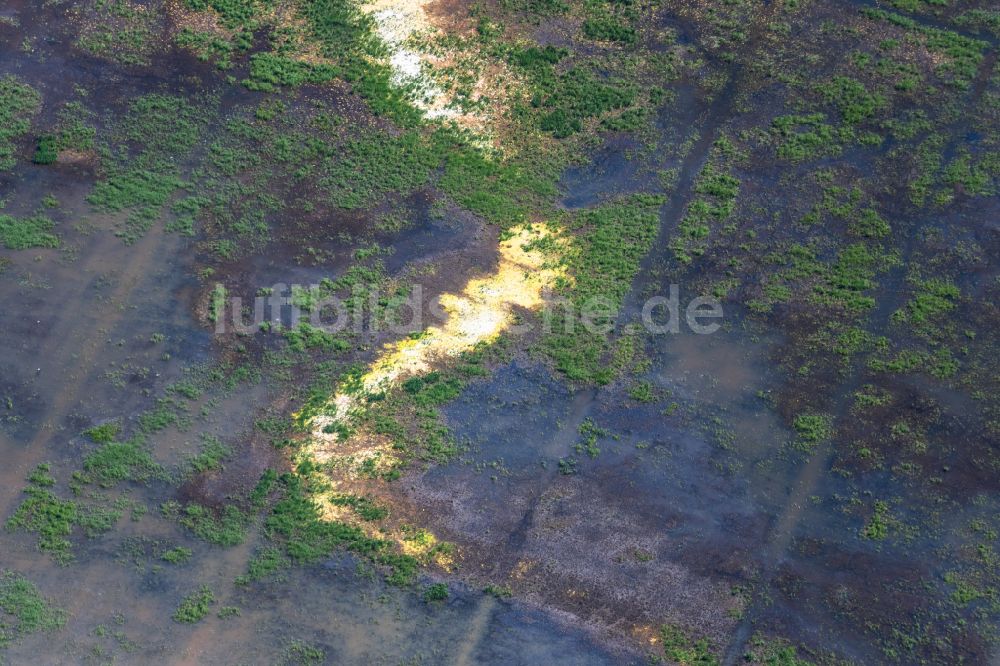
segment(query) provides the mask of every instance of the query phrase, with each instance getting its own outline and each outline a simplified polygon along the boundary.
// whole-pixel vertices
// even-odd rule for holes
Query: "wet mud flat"
[[[750,581],[763,538],[784,500],[790,464],[775,458],[760,441],[788,435],[757,403],[754,393],[766,371],[758,347],[742,347],[734,340],[671,337],[649,371],[658,392],[669,399],[640,403],[620,389],[569,391],[543,369],[526,360],[514,362],[449,406],[446,417],[469,448],[460,461],[403,482],[412,510],[469,552],[462,574],[481,584],[503,581],[519,596],[572,613],[598,634],[630,628],[637,643],[655,638],[654,626],[665,619],[697,625],[701,633],[724,641],[743,602],[737,589]],[[748,438],[739,438],[722,426],[721,414]],[[645,579],[658,581],[651,587],[640,583]],[[727,358],[722,369],[714,363]]]
[[[809,339],[825,316],[798,302],[766,316],[754,298],[769,275],[751,273],[740,298],[728,297],[726,339],[665,336],[648,342],[652,366],[643,378],[660,390],[650,409],[618,387],[573,393],[554,387],[529,364],[508,366],[449,409],[448,420],[471,444],[464,462],[413,479],[413,504],[434,503],[426,518],[478,554],[473,579],[499,576],[531,598],[545,600],[605,628],[622,618],[632,627],[675,610],[721,644],[727,664],[741,660],[754,632],[774,633],[812,647],[811,656],[871,662],[914,659],[988,661],[992,619],[971,632],[951,614],[966,603],[957,592],[928,592],[974,563],[959,555],[994,510],[989,469],[995,468],[996,433],[974,430],[989,409],[968,401],[958,386],[932,388],[934,381],[880,374],[879,363],[809,362],[821,347]],[[892,141],[819,160],[819,169],[860,184],[901,230],[902,261],[879,285],[867,331],[904,337],[895,326],[910,297],[914,273],[942,269],[975,294],[995,277],[996,233],[982,213],[996,202],[957,195],[944,216],[919,211],[906,173],[877,171],[893,163],[898,151]],[[767,124],[768,109],[788,98],[788,87],[736,67],[721,106],[707,106],[699,142],[687,160],[690,191],[665,216],[661,234],[634,289],[634,317],[644,296],[663,292],[672,281],[705,294],[714,284],[740,284],[753,242],[725,241],[688,270],[668,242],[696,194],[695,176],[713,161],[713,143]],[[742,203],[733,226],[771,251],[807,239],[809,203],[800,179],[816,173],[816,162],[776,160],[764,151],[738,161]],[[805,406],[837,414],[838,436],[818,449],[801,443],[804,423],[793,418]],[[976,108],[997,89],[988,37],[982,62],[956,97]],[[952,113],[945,120],[944,160],[976,147],[967,125],[985,122]],[[892,395],[893,408],[862,417],[857,406],[874,385]],[[648,574],[665,598],[650,602],[635,581]],[[850,16],[826,5],[816,13],[850,23]],[[955,246],[976,247],[977,260],[957,258]],[[602,191],[599,166],[583,196]],[[460,478],[467,489],[456,498],[447,478]],[[911,424],[921,423],[921,443],[913,444]],[[952,255],[934,260],[927,244]],[[977,455],[958,453],[972,438]],[[958,511],[960,526],[944,518],[948,511]],[[991,551],[989,530],[979,552]],[[612,170],[627,181],[628,168]]]
[[[367,330],[344,343],[290,335],[289,307],[269,315],[275,329],[213,335],[217,284],[247,305],[275,285],[315,285],[365,270],[393,297],[417,280],[425,306],[495,268],[501,230],[455,203],[440,184],[406,179],[377,162],[363,162],[381,177],[344,184],[309,172],[317,163],[332,171],[359,135],[394,160],[408,159],[414,144],[395,154],[380,141],[405,135],[337,84],[292,88],[269,95],[246,89],[169,41],[178,29],[166,13],[129,14],[151,37],[124,56],[82,54],[77,42],[98,9],[16,3],[7,11],[0,74],[14,74],[45,97],[33,130],[17,140],[18,169],[0,174],[6,213],[23,219],[41,210],[54,220],[61,247],[2,251],[0,393],[7,401],[0,434],[5,520],[22,504],[27,477],[46,462],[60,496],[118,512],[113,528],[71,534],[73,561],[57,565],[30,530],[5,530],[1,567],[22,573],[69,613],[61,632],[26,636],[0,653],[13,663],[197,662],[202,663],[638,663],[647,659],[765,662],[777,650],[828,663],[987,663],[995,653],[996,431],[995,393],[997,198],[986,194],[978,160],[997,148],[995,40],[987,35],[965,88],[939,72],[941,29],[975,40],[953,12],[882,21],[840,4],[816,3],[798,13],[770,2],[706,14],[701,6],[668,7],[656,21],[703,67],[674,80],[646,135],[614,130],[558,179],[558,209],[569,216],[642,190],[665,194],[656,233],[618,319],[634,323],[645,299],[680,283],[686,298],[710,293],[725,304],[724,328],[715,334],[612,335],[637,361],[604,386],[565,379],[529,337],[473,375],[441,408],[441,420],[458,446],[452,461],[416,458],[397,478],[351,477],[349,487],[389,508],[376,533],[418,528],[454,545],[452,565],[426,563],[410,587],[389,586],[368,559],[336,551],[307,566],[280,566],[250,583],[238,579],[263,562],[282,560],[267,511],[246,512],[239,539],[217,544],[171,516],[171,505],[208,507],[214,517],[242,506],[266,469],[295,473],[297,461],[270,424],[302,409],[316,386],[331,393],[343,366],[365,366],[406,333]],[[130,237],[133,209],[99,210],[87,198],[117,165],[113,151],[33,165],[38,134],[59,125],[58,110],[74,99],[93,109],[99,135],[164,177],[161,149],[182,178],[147,229]],[[144,445],[168,475],[74,488],[74,473],[99,443],[82,432],[106,422],[141,434]],[[141,135],[155,125],[127,125],[135,100],[149,96],[197,126],[197,137],[177,153]],[[204,585],[212,592],[206,615],[189,625],[179,613]],[[932,36],[898,57],[911,67],[868,67],[858,52],[876,58]],[[307,157],[254,159],[288,139]],[[917,76],[928,98],[910,92],[892,76]],[[716,206],[704,233],[690,221],[704,207]],[[907,160],[922,150],[941,158],[938,167]],[[804,41],[824,21],[842,27]],[[519,28],[545,42],[547,27]],[[190,236],[178,222],[194,206]],[[251,71],[239,60],[233,79]]]

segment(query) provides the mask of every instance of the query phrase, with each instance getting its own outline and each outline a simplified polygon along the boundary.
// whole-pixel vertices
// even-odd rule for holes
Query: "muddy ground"
[[[413,459],[394,479],[359,480],[355,487],[390,508],[385,531],[411,524],[455,545],[450,566],[424,565],[410,585],[392,586],[366,558],[336,549],[318,563],[285,568],[245,585],[234,581],[270,543],[264,512],[251,515],[242,543],[223,547],[195,537],[160,510],[172,500],[218,509],[244,498],[266,469],[290,471],[293,457],[259,423],[296,413],[330,365],[369,364],[398,332],[364,331],[339,355],[288,356],[286,339],[272,331],[219,334],[211,317],[214,284],[249,302],[275,284],[311,284],[346,274],[373,250],[386,288],[419,281],[426,304],[494,268],[499,228],[457,203],[432,179],[396,190],[364,182],[359,205],[330,200],[325,186],[264,154],[233,153],[248,166],[229,172],[215,141],[238,151],[244,144],[232,121],[257,118],[272,98],[283,103],[288,136],[323,136],[322,114],[345,119],[346,133],[400,133],[339,81],[259,92],[240,84],[250,71],[245,56],[223,71],[176,44],[178,14],[159,3],[118,3],[133,10],[107,16],[105,3],[10,2],[0,12],[0,77],[12,75],[42,96],[30,130],[13,138],[16,167],[0,173],[2,214],[23,218],[41,212],[53,219],[60,247],[0,248],[0,476],[0,516],[15,516],[31,471],[48,462],[60,496],[122,509],[110,529],[71,533],[71,562],[40,551],[38,531],[12,528],[0,533],[0,568],[18,571],[67,614],[64,627],[0,643],[0,661],[30,663],[641,663],[651,658],[690,663],[996,663],[998,652],[998,370],[996,356],[1000,198],[996,197],[1000,86],[995,25],[961,17],[993,11],[987,3],[893,3],[913,25],[862,14],[875,2],[666,3],[640,20],[640,46],[651,52],[682,48],[684,65],[639,131],[596,131],[574,163],[562,169],[552,205],[567,216],[640,191],[663,194],[658,233],[627,292],[612,340],[630,339],[637,362],[603,386],[571,381],[554,368],[533,337],[511,341],[439,411],[459,451],[448,460]],[[145,133],[127,134],[130,104],[152,93],[188,100],[197,134],[190,145],[163,158],[186,179],[137,234],[128,208],[110,211],[87,198],[122,162],[143,160]],[[781,152],[775,116],[823,111],[834,126],[846,107],[811,86],[845,71],[883,92],[846,140],[828,135],[803,158]],[[72,476],[95,446],[83,431],[110,421],[143,435],[153,457],[171,476],[72,491]],[[722,326],[716,334],[625,332],[651,295],[664,294],[678,283],[682,302],[712,294],[724,303]],[[87,152],[64,151],[53,164],[32,163],[39,136],[56,128],[67,101],[85,106],[100,141]],[[704,237],[682,237],[686,218],[704,194],[704,175],[722,171],[740,183],[733,210]],[[862,288],[872,306],[852,311],[830,270],[845,247],[861,243],[877,256]],[[484,11],[539,43],[619,51],[631,48],[566,41],[575,18],[522,22],[491,4]],[[977,42],[968,80],[956,85],[947,47],[936,50],[926,28]],[[233,217],[204,207],[190,236],[170,225],[182,215],[171,204],[193,193],[216,197]],[[119,21],[145,32],[138,45],[90,49],[81,39]],[[211,613],[193,625],[173,619],[181,600],[204,584],[215,592]],[[949,280],[960,294],[918,322],[920,295],[934,276]],[[189,462],[213,437],[229,448],[220,465],[192,473]],[[889,229],[872,237],[856,231],[861,208],[876,210]],[[928,351],[921,368],[884,369],[903,349]],[[890,53],[906,67],[856,65],[859,53]],[[177,546],[193,551],[186,564],[167,563],[160,554]],[[448,599],[429,601],[423,590],[445,582]],[[917,92],[890,77],[917,76]],[[149,414],[169,414],[164,425],[150,426]],[[934,365],[949,353],[958,370]],[[815,260],[789,259],[806,246]],[[263,30],[249,52],[267,49]]]

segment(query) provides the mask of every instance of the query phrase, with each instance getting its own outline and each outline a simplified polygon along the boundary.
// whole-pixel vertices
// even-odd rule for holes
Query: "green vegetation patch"
[[[449,592],[447,585],[443,583],[436,583],[430,585],[425,588],[423,595],[425,602],[438,602],[448,600]]]
[[[941,278],[932,278],[924,280],[917,280],[915,291],[911,299],[904,308],[894,313],[893,320],[897,322],[905,322],[915,325],[922,330],[926,330],[930,321],[954,309],[961,294],[959,288],[949,280]]]
[[[608,334],[633,280],[659,229],[659,208],[664,202],[664,197],[649,195],[635,195],[599,207],[579,212],[568,225],[573,232],[572,246],[565,260],[571,281],[562,285],[560,292],[567,296],[570,307],[561,311],[557,305],[547,315],[546,327],[550,331],[542,342],[542,348],[560,371],[573,380],[607,383],[617,370],[605,361],[605,354],[610,350]],[[585,315],[587,322],[580,320]]]
[[[10,75],[0,78],[0,172],[10,170],[15,164],[15,149],[14,142],[30,129],[32,117],[39,111],[42,97],[33,88]]]
[[[232,57],[239,49],[233,41],[221,38],[214,33],[194,30],[185,26],[175,37],[175,41],[178,46],[189,49],[195,53],[199,60],[206,61],[214,59],[219,69],[229,69],[232,65]]]
[[[453,377],[444,378],[440,372],[430,372],[425,375],[412,377],[406,380],[403,384],[404,391],[412,396],[414,403],[419,406],[439,406],[457,397],[461,392],[463,385],[459,379]]]
[[[92,4],[93,15],[88,17],[77,43],[80,48],[94,55],[114,60],[125,65],[148,65],[156,39],[157,23],[159,13],[125,0],[103,0]]]
[[[254,581],[261,580],[287,568],[291,565],[291,561],[279,548],[264,548],[257,552],[248,563],[247,573],[237,577],[235,581],[237,585],[246,585]]]
[[[246,537],[246,533],[252,517],[234,504],[225,505],[218,511],[200,504],[192,503],[182,506],[174,501],[167,501],[161,508],[163,516],[176,521],[188,529],[197,537],[209,543],[225,547],[229,547],[242,544]]]
[[[300,640],[292,640],[282,652],[279,660],[275,663],[304,666],[318,666],[325,663],[327,658],[326,653],[323,649]]]
[[[824,277],[824,283],[815,287],[815,299],[821,303],[840,306],[852,311],[862,311],[870,309],[875,306],[875,299],[865,293],[875,286],[874,278],[877,268],[887,268],[887,262],[868,246],[857,242],[846,247],[839,252],[837,258]]]
[[[759,634],[755,634],[749,642],[748,651],[744,655],[744,660],[748,663],[769,666],[813,666],[813,662],[800,658],[795,647],[784,640],[773,638],[769,639]]]
[[[826,115],[821,112],[803,115],[785,115],[775,118],[772,124],[772,130],[778,141],[776,150],[778,157],[793,162],[800,162],[826,156],[837,155],[842,151],[842,142],[846,138],[844,130],[839,130],[826,122]]]
[[[845,76],[838,76],[826,83],[818,86],[818,90],[827,102],[834,105],[838,109],[845,123],[856,125],[870,118],[886,105],[885,99],[877,94],[870,93],[863,84],[856,80]]]
[[[865,208],[858,213],[849,223],[849,230],[856,235],[868,238],[882,238],[888,235],[892,231],[889,223],[880,216],[877,211],[871,208]]]
[[[690,263],[694,256],[700,256],[705,252],[707,240],[713,228],[725,221],[732,215],[741,184],[737,178],[709,164],[701,172],[694,188],[697,196],[688,206],[684,216],[678,226],[678,231],[671,243],[675,258],[682,263]]]
[[[95,148],[96,131],[92,124],[94,114],[79,102],[69,102],[59,111],[55,133],[55,147],[57,151],[70,150],[80,152],[88,151]]]
[[[192,556],[192,551],[187,548],[178,546],[165,551],[160,555],[160,559],[171,564],[180,565],[188,562]]]
[[[54,163],[58,157],[58,144],[57,137],[52,134],[45,134],[38,137],[35,155],[32,158],[33,163],[45,165]]]
[[[22,637],[42,631],[54,631],[65,625],[67,613],[44,598],[33,583],[19,574],[9,570],[0,570],[0,649],[6,648]]]
[[[879,9],[865,7],[861,12],[870,19],[883,21],[900,27],[922,37],[928,49],[944,57],[935,67],[936,74],[948,83],[960,89],[967,89],[975,77],[985,52],[991,46],[987,41],[963,36],[953,31],[920,24],[916,19]]]
[[[859,533],[863,538],[871,540],[884,540],[888,534],[890,524],[892,521],[889,511],[889,506],[887,502],[880,500],[876,500],[873,509],[872,513],[869,519]]]
[[[666,624],[661,627],[660,632],[664,655],[668,661],[680,664],[715,666],[720,663],[719,658],[706,638],[695,639],[691,638],[688,632],[676,625]]]
[[[59,498],[50,488],[55,484],[48,464],[42,463],[29,476],[29,485],[23,490],[26,497],[5,524],[7,530],[21,530],[34,533],[38,536],[38,547],[40,551],[48,553],[59,563],[67,564],[73,560],[72,545],[68,538],[77,527],[81,528],[87,536],[93,537],[110,529],[123,514],[120,504],[107,507]]]
[[[611,111],[631,106],[636,99],[637,91],[633,86],[618,82],[604,82],[595,75],[580,67],[575,67],[555,77],[554,86],[536,94],[532,100],[532,105],[541,109],[540,128],[558,138],[564,138],[583,130],[584,122],[591,118],[599,117]]]
[[[507,227],[524,221],[533,207],[541,200],[549,198],[555,194],[560,162],[558,157],[542,153],[531,163],[495,160],[457,137],[450,137],[448,133],[438,133],[437,140],[445,146],[449,145],[444,170],[438,182],[439,187],[452,197],[458,205],[484,217],[489,222]]]
[[[416,124],[422,115],[409,101],[411,92],[394,84],[391,71],[382,61],[386,48],[374,34],[372,18],[359,10],[357,6],[345,0],[307,0],[302,3],[301,11],[309,26],[312,36],[319,42],[323,55],[335,63],[334,67],[318,66],[294,66],[286,59],[285,66],[292,70],[293,76],[327,80],[336,76],[348,81],[355,91],[365,99],[375,114],[389,117],[402,127]]]
[[[7,249],[18,250],[32,248],[53,248],[58,247],[60,243],[59,238],[52,231],[55,225],[53,221],[45,216],[37,215],[25,218],[18,218],[8,215],[0,215],[0,238]]]
[[[366,536],[360,528],[339,522],[322,520],[320,509],[311,495],[307,478],[310,472],[300,466],[299,474],[284,474],[279,479],[282,496],[274,505],[265,523],[265,533],[273,540],[282,545],[285,555],[295,563],[312,563],[328,556],[338,549],[345,549],[390,569],[386,579],[393,584],[405,584],[411,581],[416,572],[418,563],[415,558],[397,552],[391,542]]]
[[[216,437],[209,435],[203,435],[201,449],[198,454],[191,458],[188,464],[191,473],[198,474],[221,469],[224,460],[231,456],[233,452],[232,448]]]
[[[134,438],[126,442],[107,442],[84,457],[83,467],[85,480],[106,488],[112,487],[123,481],[144,483],[152,479],[163,479],[166,475],[164,470],[152,457],[149,451],[139,439]]]
[[[954,376],[959,368],[959,363],[954,357],[950,349],[942,346],[932,353],[922,349],[901,349],[892,358],[872,358],[868,365],[876,371],[900,374],[919,372],[926,372],[932,376],[940,379],[944,379]]]
[[[341,494],[330,497],[330,503],[337,506],[350,506],[361,519],[368,521],[376,521],[385,519],[389,514],[389,509],[377,502],[374,498],[349,494]]]
[[[209,614],[212,605],[216,602],[215,595],[209,587],[205,586],[201,586],[198,590],[185,597],[181,602],[172,616],[173,620],[180,623],[194,624],[202,620]]]
[[[36,164],[53,164],[58,158],[60,153],[65,150],[80,152],[92,150],[95,146],[96,130],[91,125],[94,114],[79,102],[67,102],[58,113],[56,126],[52,132],[40,135],[37,140],[36,149],[33,160]]]
[[[1000,9],[977,9],[979,8],[966,11],[954,17],[954,22],[958,25],[977,31],[985,31],[990,32],[995,36],[1000,36]]]
[[[996,151],[985,152],[977,160],[966,147],[958,150],[958,155],[947,165],[942,174],[942,181],[947,184],[959,188],[965,195],[986,197],[994,195],[998,189],[996,183],[1000,175],[1000,152]]]
[[[186,184],[181,175],[180,165],[201,137],[208,119],[208,111],[181,97],[151,94],[133,100],[128,112],[114,134],[118,152],[109,153],[112,159],[106,161],[108,176],[96,184],[87,201],[100,210],[111,212],[128,211],[128,215],[118,235],[128,244],[142,236],[161,215],[161,210],[175,192]]]
[[[806,413],[796,416],[793,422],[793,427],[796,433],[796,447],[806,451],[811,451],[821,443],[830,439],[833,434],[832,418],[825,414]]]
[[[114,420],[106,423],[91,427],[82,433],[94,442],[100,444],[109,443],[115,441],[121,430],[120,424]]]
[[[53,554],[58,561],[65,563],[72,559],[70,543],[67,538],[80,519],[77,503],[60,499],[51,492],[36,485],[25,489],[26,498],[7,522],[7,529],[21,529],[37,533],[39,538],[38,545],[39,550]]]
[[[408,193],[428,180],[431,170],[439,166],[443,157],[440,147],[423,139],[417,132],[408,132],[396,137],[384,132],[367,132],[338,147],[336,155],[330,155],[326,164],[326,175],[319,183],[328,194],[332,203],[340,207],[352,209],[371,204],[376,198],[388,192]]]
[[[626,44],[633,44],[637,38],[637,33],[635,29],[612,17],[602,17],[598,18],[585,20],[582,27],[583,34],[589,39],[599,41],[616,42]]]

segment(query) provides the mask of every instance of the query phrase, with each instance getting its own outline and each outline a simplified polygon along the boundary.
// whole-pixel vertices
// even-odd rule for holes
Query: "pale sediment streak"
[[[418,339],[407,339],[389,344],[361,378],[360,388],[348,393],[342,390],[332,397],[323,410],[308,423],[312,439],[306,451],[319,462],[325,462],[337,456],[343,444],[330,426],[339,423],[347,423],[361,408],[358,403],[366,396],[388,390],[407,378],[428,372],[433,366],[495,339],[514,323],[515,308],[534,309],[543,303],[544,293],[562,273],[561,269],[548,265],[546,255],[531,242],[551,238],[554,232],[544,223],[518,226],[499,246],[499,260],[496,270],[487,276],[470,280],[459,294],[442,294],[440,302],[447,317],[442,325],[427,328]],[[374,450],[365,453],[372,455],[378,453]]]
[[[424,8],[427,0],[379,0],[362,6],[362,10],[374,18],[376,32],[389,50],[389,64],[393,72],[394,83],[399,86],[414,88],[416,95],[412,102],[430,118],[458,118],[464,115],[462,111],[453,107],[447,94],[437,86],[425,70],[429,63],[430,54],[421,52],[409,45],[411,38],[419,34],[427,34],[434,30],[427,18]]]

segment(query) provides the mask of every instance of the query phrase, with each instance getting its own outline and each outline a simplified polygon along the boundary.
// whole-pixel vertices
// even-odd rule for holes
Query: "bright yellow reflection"
[[[429,372],[435,363],[446,363],[448,359],[473,348],[478,344],[491,341],[514,323],[514,307],[532,309],[542,305],[544,290],[552,285],[562,271],[547,264],[545,254],[532,243],[553,238],[554,233],[546,224],[531,224],[515,228],[511,236],[499,244],[499,262],[495,272],[485,277],[470,280],[460,294],[443,294],[440,300],[447,317],[442,327],[428,327],[418,339],[408,339],[388,345],[361,380],[361,394],[375,394],[389,389],[408,377]],[[330,457],[339,436],[327,426],[348,420],[357,408],[355,394],[340,392],[329,401],[323,414],[315,416],[308,425],[312,436],[312,452],[321,463]]]
[[[514,323],[515,308],[533,309],[542,305],[546,288],[551,287],[563,271],[548,264],[538,241],[562,243],[548,225],[539,223],[516,227],[508,238],[499,244],[499,260],[495,273],[470,280],[460,293],[442,295],[440,301],[447,316],[442,326],[428,327],[420,337],[389,344],[361,378],[361,390],[340,391],[329,400],[321,413],[306,423],[311,434],[302,456],[327,465],[335,473],[326,479],[327,486],[316,498],[324,520],[352,522],[349,509],[324,501],[341,490],[361,464],[375,460],[377,469],[395,464],[389,441],[364,432],[342,441],[329,425],[347,422],[355,412],[362,409],[364,395],[387,391],[409,377],[429,372],[435,364],[446,364],[448,360],[483,343],[492,341]],[[453,553],[432,534],[421,531],[418,535],[380,534],[397,542],[405,553],[447,569],[453,565]]]

